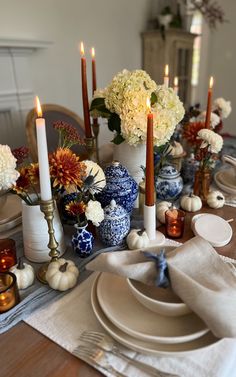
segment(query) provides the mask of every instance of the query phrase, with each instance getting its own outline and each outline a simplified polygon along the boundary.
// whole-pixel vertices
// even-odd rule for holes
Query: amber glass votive
[[[177,209],[170,209],[165,212],[165,223],[166,235],[170,238],[180,238],[183,236],[184,228],[185,216],[185,212],[181,210]]]
[[[9,269],[17,263],[16,252],[16,248],[15,241],[12,239],[0,239],[0,272],[8,271]]]
[[[19,296],[17,284],[16,280],[16,276],[13,273],[9,272],[1,272],[0,275],[0,313],[4,313],[11,309],[12,308],[18,303],[19,303]]]

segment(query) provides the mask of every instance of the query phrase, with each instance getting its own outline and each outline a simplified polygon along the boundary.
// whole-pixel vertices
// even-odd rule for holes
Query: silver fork
[[[113,367],[107,362],[105,353],[104,351],[97,348],[90,349],[81,345],[76,348],[73,352],[73,353],[76,357],[80,358],[86,362],[90,362],[93,366],[97,366],[101,368],[101,369],[110,373],[117,377],[128,377],[121,373]]]
[[[81,335],[79,339],[81,341],[92,344],[97,347],[101,350],[111,353],[124,360],[135,367],[151,376],[158,377],[179,377],[176,375],[164,372],[138,360],[136,360],[121,352],[112,339],[108,336],[102,333],[93,331],[84,331]]]

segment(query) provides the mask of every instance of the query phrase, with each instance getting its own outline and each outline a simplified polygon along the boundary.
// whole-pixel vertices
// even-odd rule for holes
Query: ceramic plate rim
[[[236,194],[236,190],[235,190],[228,186],[226,186],[222,183],[219,181],[218,177],[222,172],[223,171],[219,171],[215,173],[214,178],[215,181],[218,187],[223,191],[230,194],[234,195]]]
[[[171,344],[188,342],[192,340],[200,337],[210,331],[207,327],[206,327],[193,333],[181,336],[175,336],[171,337],[165,336],[155,336],[147,334],[131,329],[125,325],[115,319],[109,312],[104,304],[101,299],[101,294],[99,294],[99,280],[103,276],[108,274],[114,278],[122,278],[115,275],[110,274],[102,272],[98,278],[97,289],[97,295],[99,304],[107,318],[118,328],[122,331],[126,333],[135,338],[140,339],[144,341],[149,341],[155,343]],[[150,310],[146,308],[134,298],[137,305],[149,312],[158,317],[165,317],[161,315],[156,313],[155,313]],[[182,320],[184,321],[188,315],[195,315],[192,311],[191,313],[187,314],[184,316],[176,316],[180,321]],[[166,320],[172,321],[174,317],[165,316]],[[124,279],[125,284],[127,284],[125,277]],[[129,289],[127,285],[127,289],[129,293]]]
[[[207,214],[203,214],[203,216],[202,217],[200,213],[200,215],[193,223],[193,227],[192,229],[195,234],[207,240],[212,246],[217,247],[222,247],[226,245],[230,242],[232,238],[233,232],[232,228],[228,222],[221,217],[220,216],[209,213]],[[204,237],[197,231],[196,226],[197,222],[205,216],[211,216],[219,218],[227,224],[229,231],[230,235],[229,238],[228,238],[221,242],[215,242]]]
[[[140,352],[148,354],[152,354],[156,356],[168,356],[181,357],[192,354],[201,350],[212,348],[224,340],[215,338],[210,344],[207,344],[198,348],[177,351],[173,351],[159,350],[151,348],[151,347],[159,345],[160,347],[165,346],[169,346],[165,344],[151,343],[150,346],[137,344],[133,344],[132,342],[143,342],[130,336],[128,337],[132,339],[127,339],[127,334],[116,328],[111,322],[106,316],[103,312],[99,304],[97,296],[97,284],[100,274],[98,274],[95,278],[92,285],[90,298],[93,311],[97,319],[100,324],[108,333],[111,337],[121,344],[136,352]],[[200,338],[183,344],[191,345],[191,343],[198,342]],[[206,333],[202,338],[212,335],[211,333]],[[178,344],[173,345],[178,348],[179,344]],[[122,334],[117,334],[116,330]],[[113,325],[116,329],[112,329]],[[101,316],[102,315],[105,319],[105,321]]]

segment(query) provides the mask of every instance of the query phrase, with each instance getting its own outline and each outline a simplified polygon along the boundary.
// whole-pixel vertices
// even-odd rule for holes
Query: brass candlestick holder
[[[100,127],[98,123],[96,122],[97,123],[93,123],[92,126],[93,133],[95,140],[95,150],[97,163],[99,164],[99,156],[98,143],[98,139],[99,131]]]
[[[51,199],[47,201],[41,201],[40,206],[41,211],[44,213],[45,220],[47,221],[48,226],[49,240],[48,247],[50,250],[49,255],[51,258],[50,262],[46,263],[40,267],[37,273],[37,276],[38,280],[45,284],[47,284],[46,278],[46,274],[48,267],[49,263],[50,263],[58,259],[60,254],[58,250],[57,251],[58,243],[55,238],[53,225],[54,211],[54,201],[55,200]]]
[[[85,147],[87,151],[88,155],[88,159],[94,161],[96,161],[95,148],[95,137],[87,137],[84,139],[85,143]]]

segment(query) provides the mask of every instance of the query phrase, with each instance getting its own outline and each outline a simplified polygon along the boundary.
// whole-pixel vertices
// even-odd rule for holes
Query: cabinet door
[[[151,77],[157,84],[163,84],[163,68],[165,64],[166,60],[166,45],[162,38],[158,36],[156,37],[148,36],[143,39],[143,68]]]

